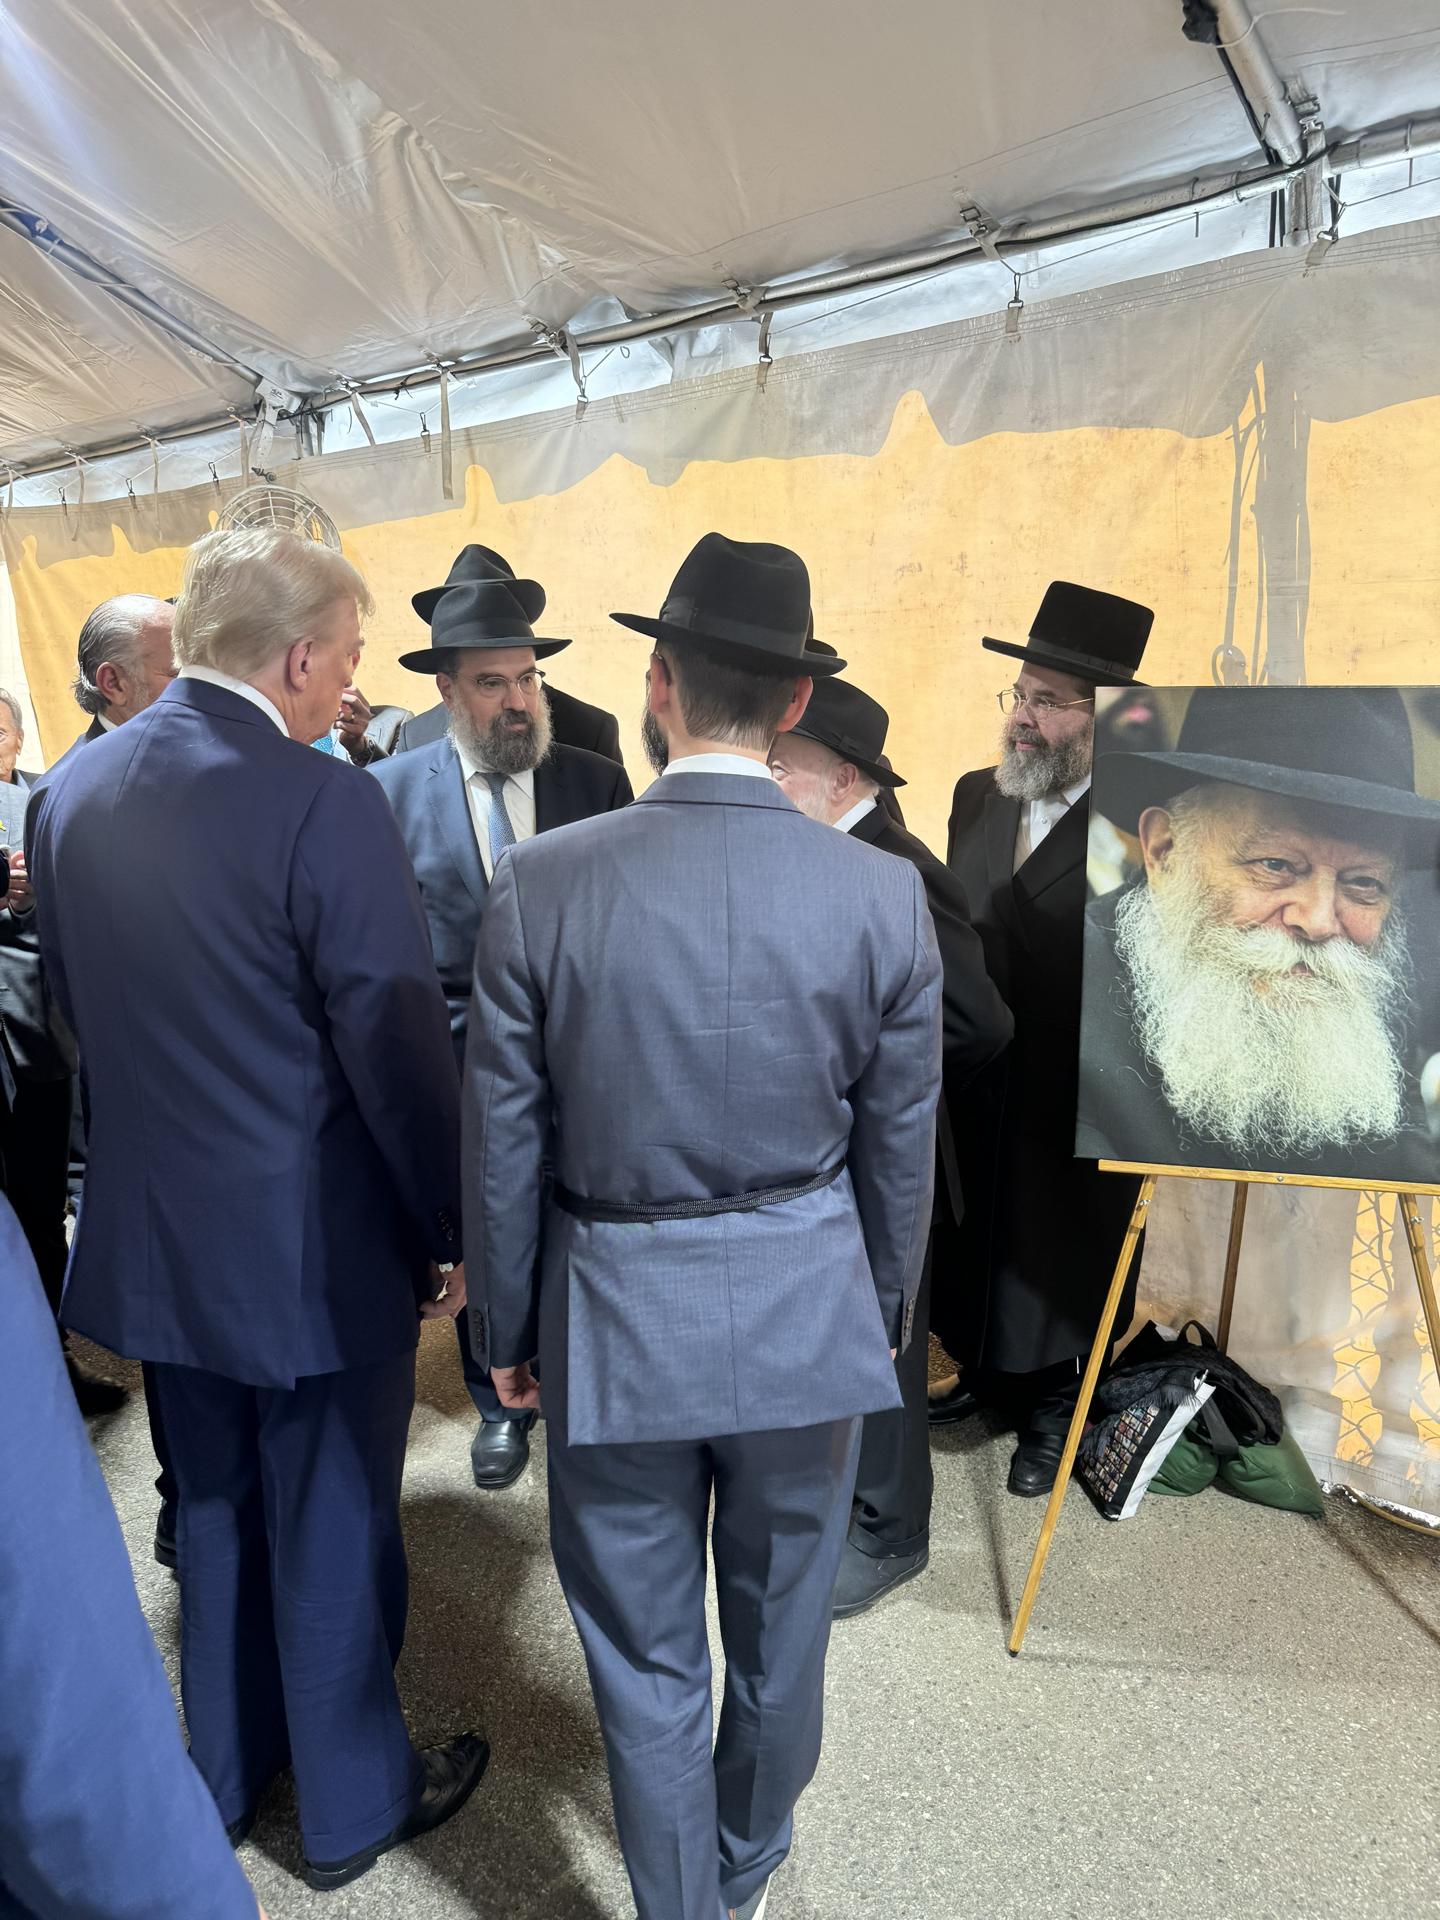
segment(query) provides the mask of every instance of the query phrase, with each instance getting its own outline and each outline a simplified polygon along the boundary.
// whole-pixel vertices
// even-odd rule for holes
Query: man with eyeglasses
[[[1054,1482],[1080,1379],[1135,1197],[1135,1183],[1075,1157],[1086,863],[1095,688],[1133,683],[1153,621],[1150,608],[1066,581],[1049,586],[1026,642],[984,639],[983,646],[1024,663],[1013,685],[998,692],[1004,719],[999,766],[966,773],[955,786],[947,861],[964,888],[991,977],[1014,1014],[1015,1038],[1005,1056],[977,1079],[951,1116],[965,1209],[949,1286],[936,1261],[933,1326],[961,1371],[931,1388],[931,1424],[950,1424],[985,1402],[1014,1413],[1019,1437],[1007,1484],[1019,1496],[1047,1493]]]
[[[400,664],[417,673],[436,675],[449,722],[447,735],[431,745],[379,761],[370,768],[389,798],[414,866],[449,1013],[457,1064],[463,1067],[475,943],[496,863],[507,848],[543,832],[624,806],[634,797],[624,769],[602,755],[555,743],[540,660],[565,649],[570,640],[536,638],[530,609],[545,602],[537,583],[515,579],[498,556],[487,573],[446,589],[433,604],[429,647],[402,655]],[[464,1376],[480,1420],[470,1454],[475,1485],[486,1491],[513,1485],[527,1466],[533,1413],[505,1410],[471,1347],[467,1322],[456,1320]]]

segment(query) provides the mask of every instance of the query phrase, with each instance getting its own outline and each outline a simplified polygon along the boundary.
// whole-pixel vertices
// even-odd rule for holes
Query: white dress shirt
[[[1087,775],[1081,781],[1066,789],[1031,801],[1022,809],[1017,829],[1013,871],[1017,871],[1039,847],[1069,810],[1090,788],[1091,776]]]
[[[671,761],[664,770],[664,775],[680,773],[735,774],[772,780],[768,765],[741,755],[723,752],[702,752]]]
[[[846,833],[850,832],[856,824],[876,808],[878,803],[875,795],[870,795],[858,802],[834,823],[837,829]]]
[[[111,732],[117,730],[119,724],[103,714],[96,714],[95,717],[105,732]]]
[[[462,769],[474,832],[487,881],[492,880],[494,863],[491,851],[490,828],[492,797],[489,781],[490,770],[456,742],[456,750]],[[504,806],[517,844],[533,837],[536,830],[536,817],[533,770],[507,776],[502,791]]]
[[[248,682],[207,666],[193,665],[181,668],[176,678],[195,680],[223,688],[250,702],[267,715],[282,734],[289,738],[289,730],[279,710],[269,698]]]

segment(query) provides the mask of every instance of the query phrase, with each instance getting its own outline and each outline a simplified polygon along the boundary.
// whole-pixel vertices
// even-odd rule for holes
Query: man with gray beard
[[[403,655],[400,664],[417,673],[434,674],[450,717],[446,737],[371,765],[391,802],[415,870],[450,1017],[457,1067],[463,1066],[476,938],[496,863],[507,848],[550,829],[624,806],[634,797],[624,769],[602,755],[553,743],[551,718],[538,661],[566,648],[570,641],[535,637],[528,608],[545,600],[537,584],[500,575],[448,587],[433,606],[430,647]],[[533,1415],[506,1411],[471,1348],[467,1321],[455,1320],[466,1384],[481,1420],[471,1448],[472,1477],[483,1491],[511,1486],[527,1465]]]
[[[955,788],[947,862],[961,884],[984,947],[987,971],[1014,1016],[1015,1038],[1004,1056],[974,1080],[951,1113],[964,1209],[953,1272],[935,1275],[931,1322],[961,1371],[931,1392],[930,1421],[948,1424],[985,1402],[1011,1414],[1020,1437],[1007,1483],[1014,1494],[1035,1497],[1053,1485],[1079,1383],[1135,1197],[1135,1183],[1074,1157],[1090,772],[1096,686],[1134,683],[1153,618],[1148,607],[1066,581],[1048,587],[1027,641],[985,639],[985,647],[1021,662],[1012,684],[997,689],[1004,722],[1000,765],[964,774]]]
[[[1402,900],[1407,888],[1434,888],[1440,841],[1440,804],[1416,795],[1409,719],[1400,693],[1387,689],[1202,689],[1192,697],[1176,752],[1108,755],[1098,763],[1097,810],[1140,838],[1145,878],[1094,903],[1086,918],[1086,989],[1077,1152],[1111,1159],[1419,1184],[1440,1180],[1440,1152],[1426,1128],[1408,1022],[1410,965]]]

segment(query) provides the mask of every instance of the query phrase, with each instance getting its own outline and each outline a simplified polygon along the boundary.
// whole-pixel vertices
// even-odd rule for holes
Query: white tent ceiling
[[[1183,38],[1181,0],[895,0],[752,0],[477,6],[474,0],[414,0],[399,9],[346,0],[0,0],[0,204],[22,211],[0,235],[0,459],[24,464],[251,406],[258,375],[299,396],[531,341],[533,320],[572,330],[726,297],[727,282],[759,287],[964,236],[963,207],[976,203],[1001,227],[1266,160],[1215,49]],[[1293,99],[1315,97],[1328,141],[1440,109],[1440,8],[1435,0],[1336,0],[1330,5],[1260,12],[1258,28]],[[1257,244],[1254,204],[1208,230],[1213,251]],[[1140,264],[1120,246],[1094,272],[1114,280],[1167,263],[1152,247]],[[1434,210],[1388,184],[1371,222]],[[123,282],[124,296],[77,277],[76,267]]]

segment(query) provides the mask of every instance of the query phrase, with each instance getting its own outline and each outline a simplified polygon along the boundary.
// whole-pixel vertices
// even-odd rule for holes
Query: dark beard
[[[510,712],[502,709],[485,727],[474,726],[463,713],[452,713],[450,730],[453,739],[463,745],[473,760],[497,773],[512,777],[538,768],[548,756],[552,745],[552,729],[548,704],[543,694],[535,716],[526,715],[527,725],[523,730],[509,726]]]
[[[665,772],[669,759],[668,743],[655,715],[650,711],[648,705],[642,711],[640,728],[642,742],[646,757],[655,773],[659,775]]]

